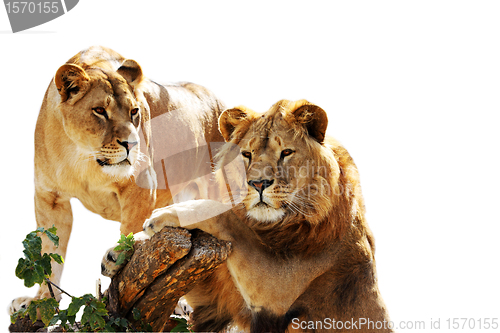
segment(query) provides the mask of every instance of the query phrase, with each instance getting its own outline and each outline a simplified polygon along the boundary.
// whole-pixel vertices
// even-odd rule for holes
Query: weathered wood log
[[[221,241],[206,233],[196,230],[190,232],[184,229],[167,227],[148,240],[136,243],[134,254],[122,271],[113,278],[107,293],[109,301],[108,310],[113,314],[126,318],[139,327],[141,322],[150,324],[155,332],[169,331],[172,327],[169,318],[176,306],[178,299],[192,289],[197,282],[205,278],[217,267],[226,260],[231,250],[230,242]],[[141,312],[141,318],[138,322],[134,320],[132,311],[135,307]]]

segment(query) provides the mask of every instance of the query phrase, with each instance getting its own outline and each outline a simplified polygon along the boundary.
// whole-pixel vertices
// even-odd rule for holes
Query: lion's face
[[[58,71],[55,78],[58,89],[61,95],[61,102],[59,106],[62,115],[64,129],[69,138],[77,145],[83,158],[99,165],[105,173],[118,177],[128,177],[132,175],[141,155],[140,150],[138,129],[141,122],[142,104],[138,102],[134,92],[134,87],[117,71],[88,68],[85,72],[81,67],[74,65],[64,65]]]
[[[336,187],[339,171],[338,165],[330,149],[324,146],[324,131],[327,125],[326,114],[320,108],[303,101],[295,103],[281,101],[264,114],[257,114],[247,109],[239,108],[226,111],[220,118],[220,128],[227,140],[239,145],[246,169],[247,194],[243,200],[248,216],[261,222],[274,222],[280,220],[286,215],[302,215],[310,219],[314,217],[319,218],[329,210]]]

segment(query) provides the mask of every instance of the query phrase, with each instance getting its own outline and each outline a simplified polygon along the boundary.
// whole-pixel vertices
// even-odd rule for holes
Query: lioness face
[[[141,108],[134,95],[133,89],[122,76],[114,72],[110,72],[94,69],[86,70],[88,79],[85,85],[78,87],[73,93],[70,86],[68,99],[60,104],[60,109],[62,113],[65,132],[78,147],[83,157],[100,166],[105,173],[118,177],[128,177],[132,175],[140,156],[138,128],[140,123],[141,113]]]
[[[338,166],[331,153],[320,143],[303,131],[301,126],[295,126],[295,119],[283,112],[272,109],[263,115],[254,118],[251,124],[239,143],[246,168],[247,176],[248,193],[243,201],[249,217],[262,222],[274,222],[282,219],[285,215],[292,214],[307,216],[315,216],[322,215],[325,202],[330,202],[334,189],[331,188],[332,180],[338,178],[339,168],[332,170],[331,165]]]

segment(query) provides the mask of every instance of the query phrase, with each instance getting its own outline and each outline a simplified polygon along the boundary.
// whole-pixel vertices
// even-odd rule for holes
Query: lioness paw
[[[167,226],[172,227],[179,227],[180,225],[176,210],[170,207],[162,208],[154,210],[150,218],[146,220],[143,226],[143,232],[150,236],[151,236],[158,232]]]
[[[11,315],[18,311],[22,309],[26,309],[34,298],[25,296],[24,297],[20,297],[13,300],[10,305],[8,309],[9,316],[10,315]]]
[[[117,264],[118,257],[125,251],[119,251],[114,249],[120,244],[116,244],[107,250],[102,259],[101,264],[101,274],[108,277],[113,277],[126,265],[127,261],[126,259],[123,263]],[[136,243],[149,239],[149,236],[142,232],[134,234],[134,239]]]
[[[116,275],[121,269],[121,268],[125,266],[126,262],[124,262],[118,266],[117,261],[119,254],[124,251],[117,251],[116,252],[115,247],[119,245],[117,243],[116,245],[107,250],[103,257],[102,261],[101,262],[101,274],[108,277],[112,277]]]

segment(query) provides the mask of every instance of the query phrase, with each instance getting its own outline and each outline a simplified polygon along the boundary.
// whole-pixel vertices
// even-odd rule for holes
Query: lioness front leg
[[[197,228],[206,232],[221,240],[231,240],[225,224],[227,214],[231,213],[231,206],[212,200],[191,200],[161,208],[154,211],[149,219],[144,222],[143,229],[144,234],[151,236],[158,232],[167,226],[174,227],[182,227],[188,229],[195,229]]]
[[[69,239],[71,233],[73,220],[71,207],[69,197],[63,197],[60,193],[35,189],[35,215],[37,224],[37,228],[42,227],[46,230],[50,228],[54,225],[57,229],[57,235],[59,238],[59,245],[57,248],[53,242],[48,239],[46,235],[42,235],[42,253],[56,253],[65,258]],[[33,299],[50,298],[51,296],[47,284],[42,284],[34,298],[28,297],[21,297],[13,300],[8,312],[11,314],[29,305]],[[48,278],[57,285],[60,285],[60,281],[63,269],[63,265],[52,261],[52,275]],[[60,292],[53,288],[54,293],[57,301],[61,300]]]

